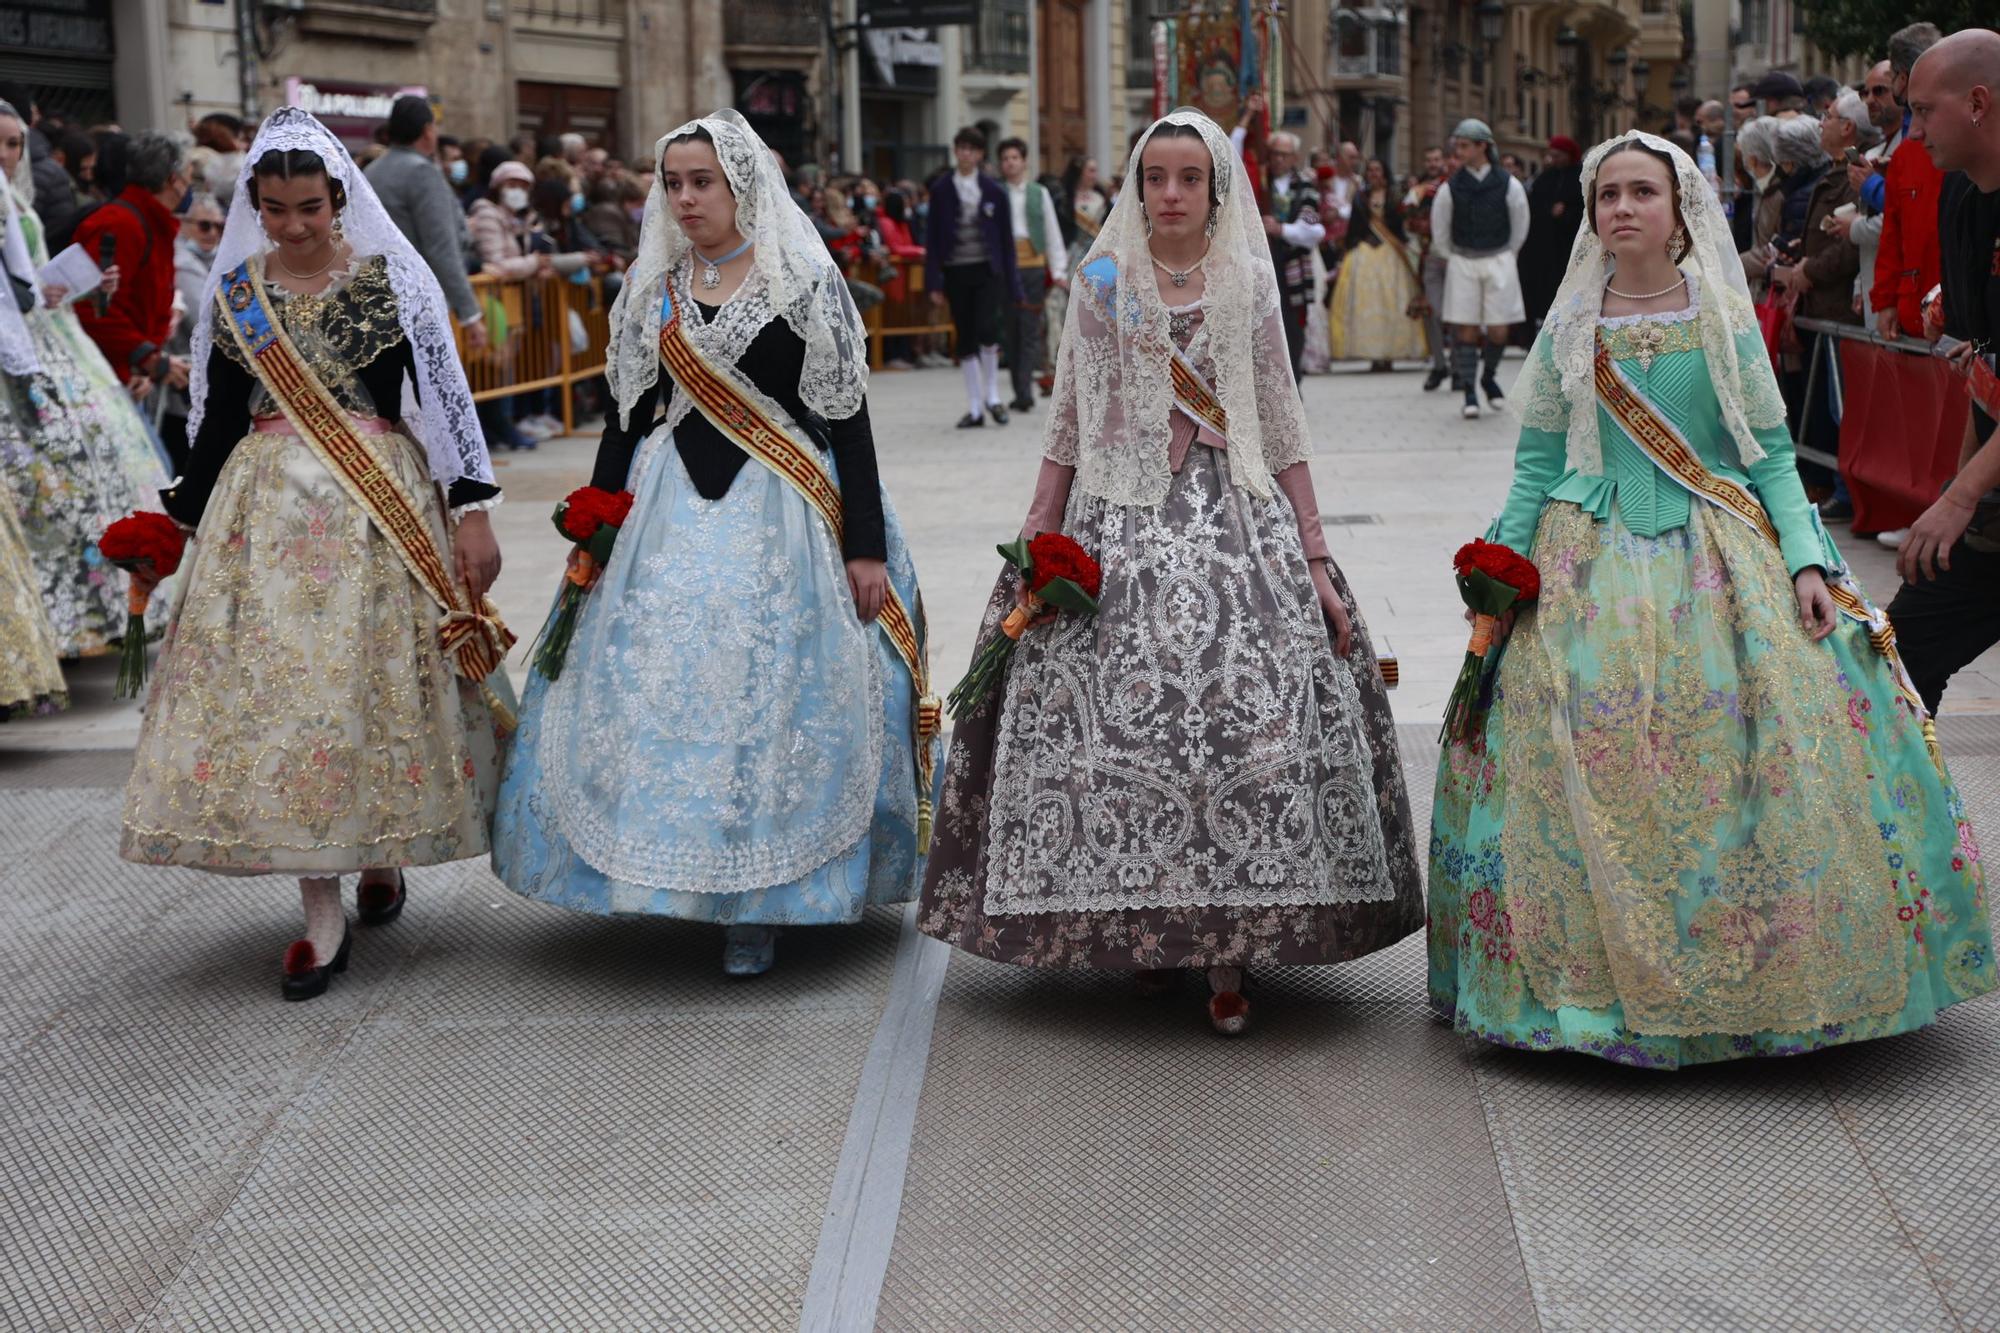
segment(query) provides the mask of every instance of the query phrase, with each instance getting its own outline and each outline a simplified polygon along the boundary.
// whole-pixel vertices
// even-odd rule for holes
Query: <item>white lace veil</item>
[[[490,484],[493,480],[490,460],[457,347],[443,292],[426,263],[393,221],[341,142],[309,112],[288,106],[275,111],[263,124],[239,173],[223,233],[211,267],[191,336],[190,439],[197,433],[206,406],[208,365],[215,338],[216,295],[225,274],[271,248],[251,203],[248,182],[258,161],[271,151],[305,150],[319,155],[330,179],[340,182],[347,198],[339,219],[355,260],[380,255],[385,259],[415,370],[415,390],[405,384],[401,421],[425,449],[434,481],[445,487],[462,477]]]
[[[28,206],[15,183],[25,177],[31,198],[32,176],[25,142],[21,157],[8,182],[0,185],[0,253],[4,253],[6,272],[30,283],[38,309],[43,297],[19,211]],[[42,368],[24,316],[17,307],[9,282],[0,293],[0,371],[17,376],[33,375]],[[0,116],[11,116],[20,124],[25,138],[27,125],[25,117],[4,101],[0,101]]]
[[[1213,391],[1228,415],[1227,461],[1233,483],[1261,499],[1273,493],[1268,457],[1299,458],[1310,455],[1303,406],[1290,372],[1276,277],[1254,192],[1224,132],[1205,113],[1182,106],[1150,126],[1130,153],[1125,185],[1072,282],[1071,313],[1060,350],[1045,452],[1051,459],[1076,459],[1078,486],[1113,503],[1149,505],[1163,501],[1171,483],[1169,455],[1172,341],[1167,310],[1154,276],[1144,211],[1141,160],[1151,138],[1165,125],[1193,126],[1210,152],[1216,208],[1204,273],[1203,324],[1212,356]],[[1084,271],[1106,256],[1116,262],[1117,281],[1109,286]]]
[[[660,373],[659,336],[663,285],[693,248],[667,201],[661,170],[667,144],[701,129],[709,136],[737,204],[737,231],[753,243],[753,272],[745,282],[760,284],[762,296],[804,343],[807,350],[799,387],[804,404],[828,420],[844,420],[859,411],[867,390],[868,344],[861,318],[828,248],[793,197],[773,154],[736,109],[726,108],[678,127],[655,143],[655,172],[645,211],[638,248],[612,312],[607,376],[621,416],[628,417],[641,396],[656,383]]]
[[[1743,466],[1765,457],[1754,431],[1785,426],[1783,401],[1762,342],[1739,256],[1719,203],[1691,158],[1667,140],[1636,130],[1597,145],[1584,158],[1581,189],[1588,211],[1601,162],[1618,146],[1636,141],[1672,159],[1682,221],[1693,243],[1678,267],[1694,280],[1700,336],[1723,415]],[[1513,393],[1524,404],[1523,426],[1567,432],[1567,466],[1589,476],[1602,473],[1593,362],[1604,289],[1616,266],[1596,235],[1587,213],[1574,241],[1569,266]]]

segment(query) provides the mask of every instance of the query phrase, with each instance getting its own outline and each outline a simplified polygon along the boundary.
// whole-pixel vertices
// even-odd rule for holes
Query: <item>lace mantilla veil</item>
[[[8,274],[29,281],[38,309],[43,297],[19,212],[32,201],[32,177],[28,151],[24,142],[21,156],[8,181],[0,185],[0,247]],[[10,283],[9,290],[0,291],[0,371],[17,376],[32,375],[42,368],[24,317],[14,300]],[[0,115],[14,117],[26,133],[27,118],[4,101],[0,101]]]
[[[1690,157],[1666,140],[1635,130],[1595,146],[1583,160],[1581,187],[1588,210],[1603,159],[1621,145],[1638,142],[1672,159],[1683,221],[1693,244],[1678,267],[1695,280],[1699,332],[1725,422],[1745,467],[1766,456],[1754,433],[1786,425],[1782,398],[1760,336],[1742,266],[1719,201]],[[1523,404],[1523,426],[1567,433],[1567,466],[1585,475],[1600,475],[1603,466],[1598,431],[1594,362],[1604,289],[1616,266],[1585,217],[1550,313],[1513,391]]]
[[[1208,148],[1218,204],[1204,271],[1203,324],[1213,360],[1213,390],[1229,417],[1227,460],[1231,482],[1259,498],[1269,498],[1274,488],[1267,458],[1305,458],[1311,453],[1302,401],[1290,373],[1276,278],[1254,193],[1224,131],[1202,112],[1183,106],[1154,123],[1132,150],[1121,193],[1072,282],[1072,313],[1059,351],[1055,392],[1044,444],[1048,458],[1077,466],[1076,485],[1114,504],[1153,505],[1165,499],[1171,483],[1169,456],[1172,340],[1167,310],[1153,275],[1143,198],[1141,160],[1152,137],[1165,125],[1192,126]],[[1087,272],[1094,262],[1108,257],[1116,264],[1116,280],[1106,284]]]
[[[491,463],[457,347],[445,298],[429,267],[393,221],[340,140],[308,111],[286,106],[265,120],[244,162],[192,332],[189,437],[196,437],[205,410],[208,366],[215,338],[216,296],[225,273],[271,249],[250,199],[248,184],[256,164],[267,152],[304,149],[320,156],[330,179],[341,183],[347,198],[339,220],[356,261],[380,254],[385,260],[415,367],[415,389],[405,383],[401,415],[404,423],[425,450],[434,482],[446,488],[461,477],[492,484]]]
[[[636,254],[612,310],[607,377],[621,416],[628,419],[639,398],[656,383],[661,372],[659,342],[663,285],[687,258],[693,245],[672,214],[663,183],[663,157],[669,143],[700,128],[708,134],[737,204],[737,231],[752,243],[753,270],[734,302],[765,303],[805,344],[806,356],[798,390],[807,406],[827,420],[844,420],[860,410],[867,390],[867,335],[845,282],[823,240],[794,199],[774,155],[736,109],[728,108],[682,125],[655,142],[654,171]]]

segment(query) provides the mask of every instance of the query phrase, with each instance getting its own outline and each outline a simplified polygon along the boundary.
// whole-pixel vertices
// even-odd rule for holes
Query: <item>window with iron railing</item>
[[[1028,0],[982,0],[976,22],[970,31],[972,45],[967,67],[985,72],[1026,74],[1029,67],[1031,13]]]
[[[723,6],[727,44],[805,48],[817,49],[823,41],[820,7],[793,0],[731,0]]]
[[[607,23],[620,15],[615,0],[515,0],[514,13],[527,20]]]
[[[438,0],[343,0],[343,3],[374,9],[390,11],[399,14],[428,15],[435,16],[438,11]]]
[[[1342,8],[1332,15],[1330,39],[1334,49],[1334,70],[1337,76],[1351,78],[1395,77],[1401,74],[1401,26],[1382,11],[1365,12]]]
[[[1153,26],[1156,20],[1176,17],[1184,8],[1174,0],[1127,0],[1127,84],[1150,84],[1153,76]]]

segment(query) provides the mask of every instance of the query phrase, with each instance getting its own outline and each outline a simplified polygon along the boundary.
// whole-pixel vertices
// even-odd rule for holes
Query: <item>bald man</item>
[[[1941,39],[1915,62],[1908,81],[1909,137],[1946,176],[1939,207],[1940,270],[1947,340],[1938,345],[1976,388],[1994,386],[1994,345],[2000,342],[2000,34],[1987,30],[1967,30]],[[1991,412],[1975,406],[1969,417],[1958,473],[1944,493],[1913,525],[1897,561],[1905,583],[1889,609],[1905,662],[1926,704],[1935,710],[1950,676],[2000,640],[2000,445],[2000,428]]]

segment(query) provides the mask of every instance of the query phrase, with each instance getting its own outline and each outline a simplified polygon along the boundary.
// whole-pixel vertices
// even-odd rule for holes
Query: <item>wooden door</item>
[[[1038,0],[1039,132],[1042,171],[1061,172],[1071,156],[1088,153],[1085,45],[1085,12],[1087,0]]]
[[[518,124],[522,130],[545,135],[579,132],[592,145],[617,151],[617,89],[522,81],[517,83]]]

